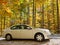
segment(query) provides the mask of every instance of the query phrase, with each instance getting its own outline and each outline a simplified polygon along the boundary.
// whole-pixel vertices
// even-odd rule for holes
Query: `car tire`
[[[7,41],[10,41],[12,38],[13,37],[9,34],[8,33],[5,37]]]
[[[44,35],[40,33],[37,33],[34,37],[36,41],[40,42],[44,41]]]

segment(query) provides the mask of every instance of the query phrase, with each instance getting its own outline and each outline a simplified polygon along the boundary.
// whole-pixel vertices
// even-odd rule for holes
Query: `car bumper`
[[[50,36],[45,36],[45,39],[50,39]]]
[[[43,36],[45,36],[45,39],[50,39],[50,36],[53,34],[49,33]]]

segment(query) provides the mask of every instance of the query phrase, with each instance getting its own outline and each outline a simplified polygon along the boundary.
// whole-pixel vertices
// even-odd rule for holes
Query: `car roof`
[[[10,27],[12,27],[16,25],[23,25],[24,27],[24,25],[28,26],[30,25],[24,24],[15,24]],[[29,27],[34,28],[32,26]]]
[[[24,25],[28,26],[30,25],[24,24],[16,24],[11,26],[19,25],[26,26]]]

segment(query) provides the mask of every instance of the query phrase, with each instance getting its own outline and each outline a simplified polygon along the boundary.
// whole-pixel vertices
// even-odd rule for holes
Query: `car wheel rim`
[[[5,38],[8,40],[10,40],[10,36],[9,35]]]
[[[37,35],[36,38],[39,42],[40,41],[42,40],[42,36],[41,35]]]

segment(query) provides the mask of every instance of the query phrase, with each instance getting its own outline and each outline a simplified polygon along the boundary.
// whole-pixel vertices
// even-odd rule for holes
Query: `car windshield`
[[[26,25],[23,25],[24,29],[32,29],[32,28]]]

